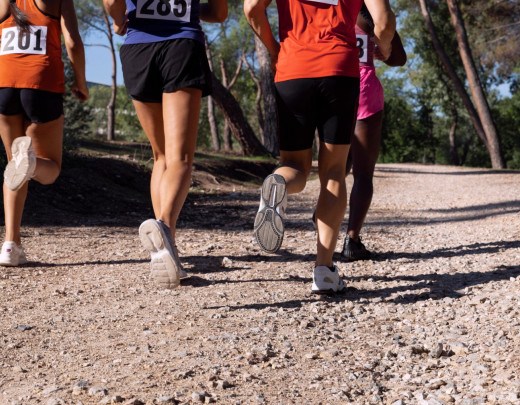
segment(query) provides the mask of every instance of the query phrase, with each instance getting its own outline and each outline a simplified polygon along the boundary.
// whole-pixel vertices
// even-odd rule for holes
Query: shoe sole
[[[172,255],[166,246],[167,240],[166,236],[156,220],[151,219],[142,223],[139,229],[139,235],[143,247],[151,253],[151,262],[150,264],[152,277],[161,288],[172,289],[179,286],[182,272],[182,268],[175,255]]]
[[[31,147],[32,142],[31,138],[27,136],[23,136],[15,139],[12,144],[12,158],[8,163],[4,172],[4,180],[6,185],[10,190],[15,191],[21,188],[26,181],[30,179],[29,173],[31,164],[28,151]]]
[[[372,254],[370,253],[363,253],[363,254],[358,256],[357,257],[355,253],[347,253],[347,254],[343,251],[342,250],[341,257],[347,262],[352,262],[357,261],[368,260],[370,259]]]
[[[340,278],[340,283],[338,287],[324,288],[318,289],[317,286],[315,282],[313,282],[313,287],[312,285],[311,292],[312,294],[327,295],[341,294],[345,292],[346,292],[347,288],[344,281]]]
[[[340,290],[335,290],[331,288],[332,289],[324,290],[311,290],[312,295],[313,294],[320,295],[338,295],[343,294],[347,291],[346,287],[345,287]]]
[[[261,198],[266,206],[256,214],[254,225],[254,234],[255,238],[262,250],[271,253],[278,251],[282,244],[284,233],[284,223],[282,218],[276,209],[284,200],[286,193],[286,186],[283,177],[279,175],[274,174],[267,177],[262,185],[261,194]]]

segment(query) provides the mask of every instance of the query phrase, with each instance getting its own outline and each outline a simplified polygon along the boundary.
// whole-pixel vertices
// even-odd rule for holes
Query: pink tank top
[[[361,28],[356,25],[355,30],[357,41],[357,46],[359,50],[359,62],[360,66],[367,66],[374,67],[374,53],[375,43],[372,36],[364,32]]]

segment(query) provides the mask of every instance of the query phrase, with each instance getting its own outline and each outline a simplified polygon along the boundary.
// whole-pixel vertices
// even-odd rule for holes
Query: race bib
[[[0,55],[15,54],[46,54],[46,47],[47,27],[43,26],[30,26],[30,32],[22,32],[16,27],[4,28],[2,31],[0,46]]]
[[[136,15],[138,18],[149,19],[154,19],[175,21],[188,22],[190,21],[191,11],[191,0],[137,0],[137,8]]]
[[[356,35],[357,43],[357,47],[359,50],[359,61],[365,63],[368,61],[368,35],[358,34]]]
[[[338,0],[307,0],[310,1],[326,4],[333,5],[338,5]]]

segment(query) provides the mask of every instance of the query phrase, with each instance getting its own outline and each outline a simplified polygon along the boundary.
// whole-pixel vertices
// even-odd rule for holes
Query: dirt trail
[[[252,242],[251,226],[259,199],[256,187],[230,186],[192,193],[182,215],[178,237],[181,259],[192,276],[174,291],[158,291],[148,277],[148,258],[138,243],[137,226],[148,214],[143,192],[134,213],[127,206],[118,220],[116,204],[82,222],[63,212],[39,213],[24,231],[24,243],[32,264],[18,269],[0,269],[0,404],[164,404],[168,403],[271,404],[520,404],[520,173],[421,165],[377,165],[374,201],[363,236],[368,248],[377,252],[373,260],[339,265],[350,288],[344,296],[325,298],[309,294],[315,237],[310,219],[318,187],[316,179],[310,182],[303,193],[289,200],[286,236],[281,251],[275,255],[262,254]]]

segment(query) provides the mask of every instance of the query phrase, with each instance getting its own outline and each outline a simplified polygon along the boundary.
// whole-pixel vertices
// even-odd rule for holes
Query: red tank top
[[[301,78],[312,78],[332,76],[342,76],[359,77],[359,70],[358,53],[354,28],[358,14],[363,0],[277,0],[279,20],[280,51],[276,68],[275,82]]]
[[[28,17],[31,27],[31,34],[21,33],[15,25],[14,19],[10,16],[0,24],[1,39],[0,44],[0,87],[21,88],[27,88],[36,89],[59,93],[63,93],[65,89],[64,80],[64,67],[61,55],[61,27],[59,18],[46,15],[38,8],[34,0],[16,0],[17,5]]]

